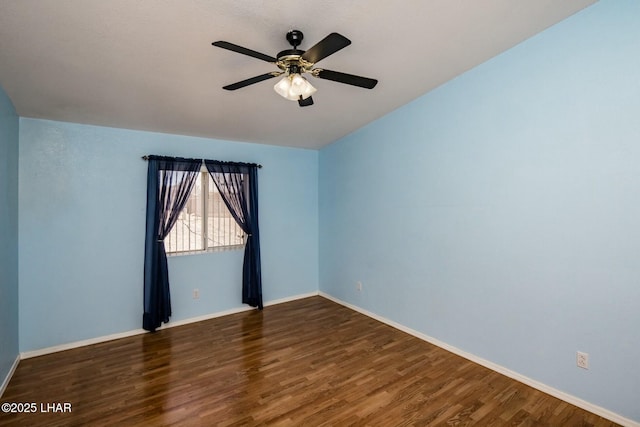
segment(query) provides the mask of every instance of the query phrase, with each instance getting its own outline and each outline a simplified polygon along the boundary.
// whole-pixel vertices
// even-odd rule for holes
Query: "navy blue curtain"
[[[258,218],[258,201],[257,164],[237,163],[205,160],[205,164],[225,204],[233,217],[247,236],[245,247],[243,266],[242,293],[242,302],[254,307],[263,308],[259,233]]]
[[[144,302],[143,329],[154,332],[163,322],[168,322],[171,312],[169,281],[164,239],[173,227],[186,203],[193,188],[202,165],[202,160],[155,156],[148,156],[148,164],[145,253],[144,274]]]

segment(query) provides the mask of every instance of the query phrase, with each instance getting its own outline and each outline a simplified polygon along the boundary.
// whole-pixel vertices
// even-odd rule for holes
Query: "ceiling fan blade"
[[[235,44],[224,41],[217,41],[212,43],[212,45],[218,47],[239,53],[253,57],[264,61],[269,62],[276,63],[276,58],[270,56]]]
[[[337,33],[332,33],[306,51],[302,56],[304,60],[312,63],[316,63],[334,53],[351,44],[351,41],[345,37]]]
[[[236,90],[247,86],[253,84],[281,75],[284,72],[271,72],[257,76],[241,81],[223,87],[223,89],[230,90]]]
[[[314,104],[313,100],[311,96],[307,97],[309,98],[303,99],[299,99],[298,102],[300,107],[310,106]]]
[[[319,78],[330,80],[342,83],[361,87],[365,88],[370,89],[374,88],[378,82],[377,80],[360,76],[353,75],[324,69],[315,69],[312,74]]]

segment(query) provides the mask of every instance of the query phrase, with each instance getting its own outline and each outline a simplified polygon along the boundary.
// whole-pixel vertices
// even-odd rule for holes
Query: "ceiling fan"
[[[286,35],[286,39],[294,47],[278,53],[276,58],[226,41],[215,41],[212,45],[256,58],[268,62],[273,63],[281,70],[266,73],[222,87],[227,90],[235,90],[285,74],[282,79],[273,87],[275,91],[288,100],[297,101],[301,107],[313,105],[312,96],[317,90],[301,75],[306,73],[319,78],[370,89],[376,86],[378,80],[320,68],[314,68],[315,64],[321,60],[351,44],[350,40],[337,33],[332,33],[306,51],[297,49],[303,39],[303,33],[298,30],[291,30]]]

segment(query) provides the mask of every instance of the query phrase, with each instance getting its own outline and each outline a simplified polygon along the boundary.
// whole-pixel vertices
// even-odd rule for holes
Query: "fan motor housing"
[[[314,64],[309,62],[301,58],[305,51],[296,49],[289,49],[279,52],[277,55],[277,60],[276,65],[281,69],[289,73],[294,72],[302,73],[310,71]],[[293,69],[295,66],[296,70]]]

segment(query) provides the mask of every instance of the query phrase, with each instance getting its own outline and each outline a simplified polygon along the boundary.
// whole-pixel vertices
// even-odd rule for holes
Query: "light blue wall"
[[[18,146],[19,120],[10,99],[0,86],[0,385],[4,381],[18,355],[18,206]]]
[[[20,254],[20,351],[27,351],[141,328],[146,182],[147,163],[141,159],[141,155],[154,154],[262,163],[263,167],[259,173],[259,200],[264,302],[318,291],[318,152],[314,151],[127,130],[20,118],[20,223],[19,232]],[[175,321],[241,307],[241,278],[242,250],[169,258],[173,314],[171,320]],[[192,300],[192,290],[197,287],[200,291],[200,300]]]
[[[320,290],[536,380],[640,422],[640,136],[640,1],[604,0],[320,151]],[[591,370],[578,369],[575,363],[576,350],[590,353]],[[363,281],[363,291],[356,291],[355,281]]]

